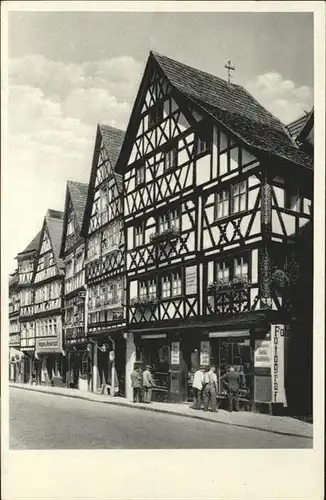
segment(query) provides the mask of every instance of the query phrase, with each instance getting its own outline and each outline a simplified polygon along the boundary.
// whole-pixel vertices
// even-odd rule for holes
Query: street
[[[27,391],[10,387],[10,449],[125,449],[196,449],[295,448],[309,448],[312,444],[310,439],[275,434],[267,432],[208,422],[177,416],[150,412],[89,401]]]

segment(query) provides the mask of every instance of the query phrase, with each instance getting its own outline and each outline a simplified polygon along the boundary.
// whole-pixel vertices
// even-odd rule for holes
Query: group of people
[[[206,367],[202,366],[194,373],[192,385],[193,391],[193,409],[201,409],[203,403],[204,411],[208,411],[210,405],[213,412],[218,411],[217,397],[218,387],[218,383],[215,366]],[[225,374],[220,378],[226,388],[229,401],[229,411],[233,412],[233,405],[236,411],[239,411],[239,393],[241,385],[243,382],[243,377],[241,373],[235,371],[234,367],[230,366]]]
[[[155,383],[151,372],[151,368],[148,364],[143,372],[140,367],[135,367],[131,375],[131,383],[133,390],[133,402],[136,403],[144,402],[145,403],[150,403],[152,395],[152,389],[155,385]]]

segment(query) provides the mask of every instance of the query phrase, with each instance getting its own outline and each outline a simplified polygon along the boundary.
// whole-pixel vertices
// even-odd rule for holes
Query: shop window
[[[237,213],[246,210],[247,204],[247,195],[248,197],[247,189],[247,185],[246,181],[240,183],[233,186],[232,187],[231,192],[232,190],[232,214]]]
[[[216,358],[218,360],[219,376],[220,377],[226,372],[229,366],[233,366],[238,371],[244,373],[243,388],[250,392],[252,390],[253,378],[252,367],[253,369],[253,356],[252,349],[250,345],[250,338],[229,338],[227,339],[220,339],[218,343],[218,354]],[[220,390],[223,390],[224,386],[220,380]]]
[[[136,168],[136,172],[135,185],[138,186],[145,183],[145,166],[146,165],[142,164],[137,167]]]
[[[229,192],[228,190],[224,190],[216,194],[215,215],[215,219],[218,219],[229,216]]]
[[[169,150],[164,153],[164,170],[166,171],[172,168],[177,166],[177,156],[178,158],[177,151],[177,147],[175,147]]]

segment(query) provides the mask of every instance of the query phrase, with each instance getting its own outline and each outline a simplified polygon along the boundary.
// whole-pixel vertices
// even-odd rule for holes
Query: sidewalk
[[[268,432],[312,439],[313,437],[313,425],[290,417],[268,415],[243,411],[230,413],[221,409],[216,413],[197,411],[190,408],[190,404],[178,403],[180,404],[154,402],[149,405],[142,403],[135,404],[122,397],[114,397],[88,392],[84,392],[74,389],[44,386],[32,386],[28,384],[9,383],[9,386],[25,390],[63,396],[119,406],[130,407],[136,409],[175,415],[223,424],[252,429]]]

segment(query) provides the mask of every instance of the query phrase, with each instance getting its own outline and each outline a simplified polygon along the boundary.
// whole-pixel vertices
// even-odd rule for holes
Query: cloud
[[[271,72],[260,75],[246,85],[247,90],[264,106],[284,123],[287,124],[303,115],[305,110],[308,111],[312,108],[313,96],[312,89],[305,86],[297,87],[293,81],[284,79],[281,74],[275,72]]]
[[[8,253],[11,264],[15,255],[27,245],[39,228],[47,208],[63,209],[66,180],[71,179],[87,183],[89,179],[97,123],[101,122],[121,128],[126,127],[143,68],[142,64],[131,57],[127,56],[88,62],[78,65],[49,60],[41,55],[28,55],[22,58],[12,59],[9,64],[8,130],[9,134],[7,163],[8,167],[4,181],[8,203],[7,210],[10,214],[10,227],[15,227],[19,230],[10,233],[11,246]]]

